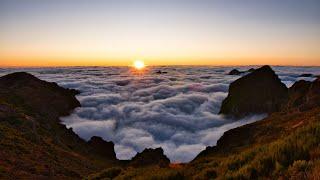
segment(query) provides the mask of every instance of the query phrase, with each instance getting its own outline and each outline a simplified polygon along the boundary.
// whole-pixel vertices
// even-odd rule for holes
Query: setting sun
[[[134,67],[139,70],[143,69],[145,66],[144,62],[140,60],[136,60],[135,62],[134,60]]]

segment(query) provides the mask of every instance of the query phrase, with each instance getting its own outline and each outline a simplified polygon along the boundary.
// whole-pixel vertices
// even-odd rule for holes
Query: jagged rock
[[[287,98],[288,94],[288,90],[284,84],[280,80],[273,70],[268,66],[264,66],[251,73],[237,80],[230,84],[228,96],[223,102],[220,110],[220,114],[230,115],[236,117],[242,117],[250,114],[263,113],[269,113],[274,112],[280,110],[282,104]]]
[[[146,149],[140,153],[137,153],[137,155],[133,157],[130,163],[131,166],[142,166],[157,165],[161,167],[166,167],[170,164],[170,160],[165,156],[162,148],[150,149],[146,148],[148,149]]]
[[[102,139],[101,137],[93,136],[88,142],[89,147],[90,145],[91,151],[91,152],[106,158],[110,160],[116,160],[116,154],[114,150],[114,143],[110,141],[111,142],[108,142]]]
[[[239,75],[243,73],[243,72],[240,71],[236,69],[231,70],[228,74],[229,75]]]
[[[168,74],[166,73],[168,72],[159,70],[155,73],[158,74]]]
[[[289,99],[285,106],[283,107],[287,110],[292,109],[298,109],[299,111],[303,111],[311,109],[315,107],[320,106],[320,78],[319,78],[312,82],[301,80],[293,84],[289,89]]]
[[[250,68],[247,72],[251,72],[250,73],[255,71],[255,69],[254,68]]]
[[[41,80],[30,74],[23,72],[17,72],[0,77],[0,87],[1,91],[3,91],[19,98],[11,99],[18,102],[23,106],[27,106],[39,113],[48,115],[54,118],[61,116],[66,115],[72,110],[76,107],[79,107],[80,105],[79,101],[74,96],[80,92],[76,90],[62,88],[55,83],[51,83]]]

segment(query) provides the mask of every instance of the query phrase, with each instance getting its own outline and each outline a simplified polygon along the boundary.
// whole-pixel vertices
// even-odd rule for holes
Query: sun
[[[136,69],[140,70],[144,68],[145,66],[144,62],[140,60],[135,60],[133,65]]]

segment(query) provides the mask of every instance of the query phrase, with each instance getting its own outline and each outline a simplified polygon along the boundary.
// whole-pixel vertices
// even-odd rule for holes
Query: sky
[[[282,65],[300,65],[311,66],[320,65],[320,0],[314,0],[174,0],[77,0],[57,0],[53,1],[33,0],[0,0],[0,66],[124,66],[131,65],[134,60],[142,60],[148,65],[257,65],[261,64]]]

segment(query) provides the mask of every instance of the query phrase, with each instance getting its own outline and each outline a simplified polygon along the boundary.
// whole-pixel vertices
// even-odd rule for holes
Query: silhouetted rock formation
[[[29,107],[38,113],[47,114],[55,118],[61,116],[66,115],[75,108],[80,106],[79,102],[74,96],[80,92],[72,89],[66,89],[59,86],[55,83],[51,83],[41,80],[30,74],[23,72],[14,73],[0,77],[0,87],[1,91],[6,91],[14,96],[21,101],[20,103],[24,105]]]
[[[148,149],[146,149],[140,153],[137,153],[137,155],[131,159],[130,166],[142,166],[157,165],[161,167],[166,167],[170,164],[170,160],[165,156],[162,148],[150,149],[146,148]]]
[[[317,78],[315,81],[311,82],[303,80],[297,81],[299,82],[294,83],[294,85],[289,88],[289,98],[288,102],[284,107],[285,110],[289,110],[291,109],[295,110],[304,111],[311,109],[315,107],[320,106],[320,78]]]
[[[254,72],[256,70],[254,68],[250,68],[247,72]]]
[[[110,141],[110,142],[105,141],[100,137],[94,136],[88,141],[88,145],[92,148],[91,151],[91,152],[99,155],[103,157],[105,157],[109,160],[116,160],[116,154],[114,150],[114,143]]]
[[[159,70],[155,73],[158,74],[168,74],[166,73],[168,72]]]
[[[280,80],[273,70],[268,66],[264,66],[251,73],[237,80],[230,84],[228,96],[222,103],[220,114],[231,115],[239,118],[250,114],[259,113],[269,113],[274,112],[280,110],[281,104],[286,100],[288,95],[288,91],[286,87]]]
[[[243,73],[243,72],[240,71],[236,69],[231,70],[228,74],[229,75],[239,75]]]
[[[231,70],[228,74],[229,75],[240,75],[246,73],[250,73],[256,70],[253,68],[248,69],[250,70],[244,71],[240,71],[236,69]]]

